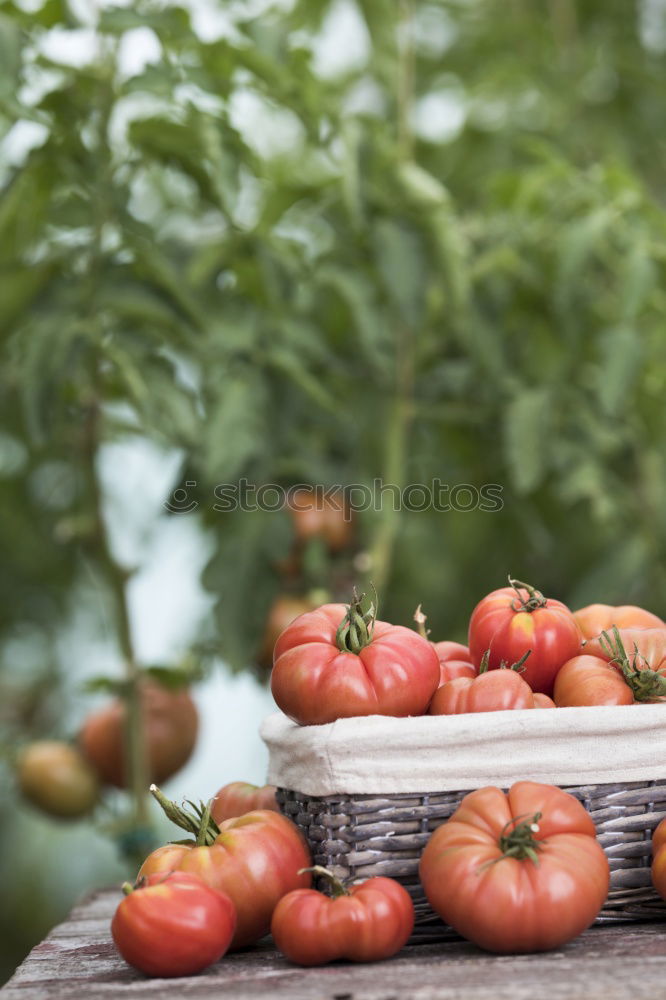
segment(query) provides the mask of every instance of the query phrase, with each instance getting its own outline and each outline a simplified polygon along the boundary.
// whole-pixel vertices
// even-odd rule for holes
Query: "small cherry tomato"
[[[91,812],[97,801],[99,793],[99,783],[95,772],[88,761],[76,747],[62,741],[44,740],[27,745],[19,753],[17,763],[17,777],[21,792],[28,801],[49,815],[65,819],[79,818]]]
[[[511,586],[493,591],[478,603],[471,616],[469,627],[469,648],[473,664],[479,665],[484,654],[489,649],[489,669],[496,669],[502,662],[515,663],[529,648],[531,652],[523,677],[533,691],[551,695],[556,673],[564,663],[580,651],[581,636],[571,611],[561,602],[545,597],[531,585],[510,579]]]
[[[234,905],[228,895],[207,885],[199,877],[179,871],[140,877],[134,887],[127,884],[124,888],[127,894],[118,906],[111,923],[112,937],[120,954],[132,966],[150,976],[171,977],[192,975],[219,960],[229,947],[235,930],[236,916]]]
[[[360,962],[378,961],[391,957],[406,944],[414,926],[414,907],[408,891],[394,879],[378,876],[347,888],[326,869],[315,866],[312,871],[327,879],[333,887],[333,898],[311,889],[296,890],[283,897],[276,907],[271,924],[271,932],[278,949],[291,961],[304,966],[322,965],[340,958]]]
[[[211,813],[212,818],[218,825],[225,820],[241,816],[247,813],[258,809],[280,811],[275,796],[276,788],[270,784],[260,787],[253,784],[240,781],[236,781],[223,786],[212,800]]]

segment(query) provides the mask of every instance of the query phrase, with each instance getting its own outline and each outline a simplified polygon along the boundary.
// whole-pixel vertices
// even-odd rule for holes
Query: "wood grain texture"
[[[240,1000],[408,1000],[542,1000],[651,1000],[662,995],[666,974],[666,923],[634,924],[594,927],[560,951],[528,956],[490,956],[464,941],[411,946],[388,962],[359,965],[340,963],[318,969],[301,969],[288,963],[268,942],[226,957],[199,976],[172,980],[149,979],[129,968],[116,953],[109,933],[110,918],[120,897],[116,889],[96,893],[73,911],[70,917],[35,948],[2,991],[2,1000],[75,1000],[154,998],[196,1000],[218,997]]]

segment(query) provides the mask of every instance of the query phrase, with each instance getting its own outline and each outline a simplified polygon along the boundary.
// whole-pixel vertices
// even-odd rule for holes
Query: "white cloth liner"
[[[449,716],[399,718],[376,716],[350,718],[319,726],[298,726],[280,712],[265,718],[259,731],[270,752],[268,782],[309,795],[422,793],[469,789],[492,785],[508,788],[514,781],[526,779],[562,785],[607,784],[666,778],[666,704],[525,710]]]

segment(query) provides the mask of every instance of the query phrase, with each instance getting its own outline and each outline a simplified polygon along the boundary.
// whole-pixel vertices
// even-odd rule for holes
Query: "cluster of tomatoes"
[[[420,631],[375,620],[374,608],[356,597],[348,607],[330,604],[300,615],[282,632],[275,645],[271,687],[276,703],[286,715],[301,725],[323,724],[347,717],[373,715],[411,716],[424,714],[443,715],[501,710],[628,704],[661,700],[666,694],[666,623],[652,613],[636,606],[591,605],[573,612],[558,600],[545,597],[531,585],[510,579],[509,586],[491,592],[478,603],[471,616],[467,646],[450,641],[433,643],[428,640],[421,611],[415,615]]]
[[[124,730],[127,710],[125,700],[119,697],[109,700],[102,708],[88,715],[74,744],[59,740],[40,740],[26,745],[17,756],[17,778],[23,796],[43,812],[60,818],[75,819],[89,814],[97,804],[102,786],[126,788],[124,741]],[[198,712],[188,690],[184,687],[172,688],[145,677],[140,684],[139,694],[149,773],[152,781],[162,782],[178,771],[189,759],[195,746],[198,729]]]
[[[311,865],[308,849],[297,827],[278,812],[273,789],[236,782],[222,789],[209,805],[185,809],[152,790],[171,819],[192,834],[192,840],[168,844],[149,855],[113,916],[112,934],[118,950],[128,963],[148,975],[164,977],[192,975],[220,959],[228,951],[254,943],[270,930],[277,948],[291,961],[308,967],[342,959],[365,962],[387,959],[404,947],[414,927],[414,906],[408,891],[395,879],[379,876],[346,886],[327,869]],[[573,939],[592,923],[607,897],[610,870],[590,815],[575,797],[554,786],[521,780],[506,792],[492,786],[468,793],[450,819],[433,831],[418,865],[421,883],[432,908],[464,938],[493,953],[521,953],[554,949]],[[656,890],[666,898],[666,819],[655,832],[653,873]],[[327,881],[330,895],[310,888],[312,873]]]

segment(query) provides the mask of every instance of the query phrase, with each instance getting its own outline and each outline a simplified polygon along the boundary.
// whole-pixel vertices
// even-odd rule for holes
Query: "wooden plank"
[[[651,1000],[662,995],[666,972],[666,923],[614,925],[594,928],[561,950],[544,954],[523,956],[491,956],[462,941],[409,947],[388,962],[360,965],[340,963],[317,969],[301,969],[288,963],[268,941],[243,952],[231,954],[199,976],[172,980],[149,979],[129,968],[115,952],[108,925],[119,898],[117,890],[97,892],[73,911],[70,917],[35,948],[2,991],[2,1000],[93,1000],[97,998],[153,998],[203,1000],[214,997],[254,1000],[270,997],[280,1000],[467,1000],[583,1000]]]

